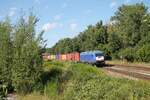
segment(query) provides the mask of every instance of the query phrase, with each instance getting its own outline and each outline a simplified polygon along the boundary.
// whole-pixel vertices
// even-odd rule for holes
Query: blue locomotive
[[[102,51],[90,51],[86,52],[81,52],[80,55],[80,62],[93,64],[97,64],[97,65],[101,64],[105,64],[105,62],[104,55]]]

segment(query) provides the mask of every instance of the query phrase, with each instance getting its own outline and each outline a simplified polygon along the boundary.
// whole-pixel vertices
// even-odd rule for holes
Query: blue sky
[[[43,37],[47,40],[48,47],[50,47],[54,45],[57,41],[63,38],[69,37],[71,38],[78,35],[81,31],[85,30],[88,25],[97,23],[99,20],[103,20],[104,23],[108,23],[111,16],[113,16],[118,7],[123,4],[132,4],[143,1],[147,5],[145,6],[150,6],[150,0],[1,0],[0,3],[0,20],[4,19],[6,15],[11,17],[10,18],[14,21],[12,22],[16,22],[19,17],[21,13],[21,9],[23,9],[23,11],[27,13],[32,9],[32,10],[40,20],[37,25],[37,32],[38,32],[43,29],[45,32]]]

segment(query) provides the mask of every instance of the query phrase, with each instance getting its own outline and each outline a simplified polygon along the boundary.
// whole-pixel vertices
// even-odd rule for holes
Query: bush
[[[125,79],[116,78],[110,77],[105,74],[99,69],[90,65],[78,63],[64,62],[48,62],[45,64],[49,66],[49,70],[47,69],[44,73],[42,79],[44,79],[44,85],[43,92],[45,96],[52,100],[150,100],[150,84],[144,81],[136,81]],[[64,65],[62,66],[57,66],[56,67],[57,63],[60,63],[57,65]],[[49,63],[50,65],[47,64]]]
[[[122,59],[123,60],[124,59],[129,62],[133,62],[136,58],[136,52],[134,48],[128,48],[120,50],[120,52],[118,54],[121,60]]]
[[[110,77],[104,76],[104,77],[92,75],[88,75],[84,77],[83,78],[82,76],[80,80],[76,80],[76,81],[72,87],[69,87],[68,92],[64,100],[134,100],[132,99],[136,100],[140,99],[144,100],[148,100],[150,97],[150,89],[149,91],[150,86],[149,84],[140,82],[138,83],[125,79],[117,79]]]
[[[43,73],[41,79],[42,77],[42,81],[44,88],[44,93],[45,95],[53,97],[58,95],[59,91],[59,82],[60,78],[62,75],[62,68],[60,67],[54,66],[52,65],[51,69],[50,67],[48,71],[46,71]]]
[[[43,60],[41,56],[42,47],[43,49],[41,42],[42,44],[42,33],[37,36],[36,35],[35,28],[37,21],[38,21],[36,17],[31,14],[28,18],[27,22],[22,16],[19,22],[16,26],[14,30],[13,39],[13,59],[11,66],[12,78],[12,82],[16,92],[24,94],[32,92],[37,83],[40,79],[41,74],[43,69],[42,68]]]
[[[137,56],[139,61],[146,62],[150,62],[150,44],[146,44],[142,46],[137,52]]]
[[[0,84],[0,100],[4,98],[7,94],[7,86],[5,85]]]

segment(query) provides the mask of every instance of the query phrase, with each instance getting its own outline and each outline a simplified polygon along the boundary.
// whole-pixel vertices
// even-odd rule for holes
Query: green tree
[[[144,42],[146,38],[150,36],[147,35],[149,35],[150,29],[150,13],[147,13],[143,16],[141,28],[140,30],[142,41],[144,40]]]
[[[146,45],[145,43],[142,47],[141,46],[137,52],[137,56],[139,61],[146,62],[150,62],[150,44],[148,42]]]
[[[40,81],[40,77],[42,69],[42,65],[41,48],[41,33],[37,39],[36,37],[35,26],[38,21],[38,19],[34,16],[32,14],[28,17],[28,21],[26,21],[22,16],[15,30],[14,38],[14,42],[13,47],[14,45],[14,50],[13,54],[14,54],[12,70],[12,77],[13,85],[18,93],[26,93],[31,92],[38,81],[39,79]]]
[[[11,86],[11,72],[12,56],[12,47],[11,32],[12,30],[11,25],[9,19],[5,19],[7,20],[3,22],[0,22],[0,86],[1,84],[6,86],[7,88],[10,84]]]
[[[109,46],[112,53],[117,52],[115,51],[120,51],[118,50],[122,48],[122,43],[119,37],[116,33],[112,33],[110,34],[109,35],[108,39],[109,43]]]
[[[114,14],[116,15],[112,17],[112,21],[114,21],[117,27],[118,31],[117,30],[118,35],[120,35],[122,40],[124,44],[124,46],[125,48],[129,46],[135,46],[141,39],[141,35],[140,31],[142,24],[143,17],[144,17],[147,12],[147,9],[143,3],[139,4],[129,5],[124,5],[118,8],[118,11]]]

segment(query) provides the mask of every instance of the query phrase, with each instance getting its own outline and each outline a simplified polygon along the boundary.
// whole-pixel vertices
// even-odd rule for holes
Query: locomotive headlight
[[[104,56],[97,56],[96,59],[96,61],[104,61]]]

